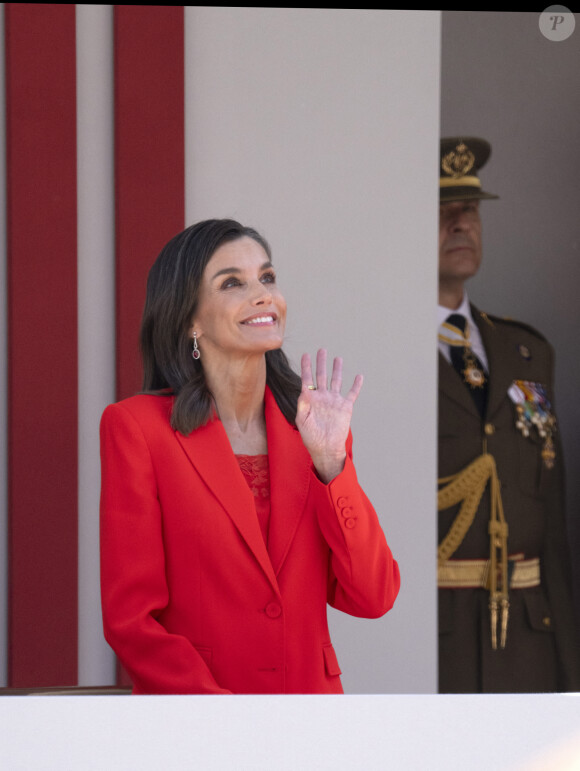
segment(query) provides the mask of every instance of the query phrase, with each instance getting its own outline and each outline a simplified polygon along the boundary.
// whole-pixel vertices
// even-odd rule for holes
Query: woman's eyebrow
[[[220,270],[213,275],[211,280],[213,280],[221,275],[228,274],[238,274],[242,272],[239,268],[233,267],[228,268],[224,268]],[[260,266],[259,270],[263,270],[272,267],[272,262],[268,260],[267,262]]]
[[[221,275],[226,274],[235,273],[239,274],[241,272],[240,269],[233,267],[229,268],[225,268],[218,271],[212,278],[212,280],[213,280]]]

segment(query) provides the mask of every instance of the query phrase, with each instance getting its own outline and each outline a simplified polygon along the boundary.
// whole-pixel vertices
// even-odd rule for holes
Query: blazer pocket
[[[336,655],[332,643],[327,645],[323,646],[323,653],[325,665],[325,671],[328,676],[337,676],[341,675],[341,672]]]
[[[528,621],[532,629],[543,632],[553,632],[553,622],[552,613],[548,602],[541,588],[539,591],[535,590],[524,591],[524,601],[527,613]]]

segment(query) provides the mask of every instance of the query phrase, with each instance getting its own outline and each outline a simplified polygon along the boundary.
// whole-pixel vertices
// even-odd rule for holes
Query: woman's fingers
[[[342,377],[343,361],[341,357],[335,357],[333,364],[333,369],[330,386],[330,390],[336,393],[340,393],[342,386]]]
[[[303,389],[326,391],[327,389],[334,393],[340,394],[342,388],[343,366],[343,359],[340,357],[335,357],[333,361],[333,367],[329,388],[327,381],[327,353],[326,349],[318,349],[316,359],[316,383],[314,381],[311,358],[308,353],[303,354],[301,361],[301,376]],[[358,396],[362,387],[363,379],[363,375],[356,375],[352,386],[345,398],[354,403]]]
[[[327,377],[326,364],[327,354],[326,349],[319,349],[316,358],[316,382],[314,382],[311,359],[308,353],[303,354],[301,361],[301,377],[303,387],[314,390],[327,390]]]
[[[301,362],[301,376],[302,384],[303,388],[307,388],[312,389],[314,387],[311,362],[310,355],[306,353],[302,355]]]
[[[360,374],[356,374],[353,384],[351,388],[345,398],[350,401],[354,404],[361,390],[363,382],[363,376]]]
[[[318,390],[327,390],[327,369],[326,367],[327,353],[326,349],[319,349],[317,353],[316,362],[316,385]]]

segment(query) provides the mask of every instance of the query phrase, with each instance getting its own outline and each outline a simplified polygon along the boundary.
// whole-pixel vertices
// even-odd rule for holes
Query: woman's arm
[[[100,422],[102,479],[101,500],[101,592],[105,637],[132,678],[135,693],[229,693],[218,685],[201,656],[185,637],[170,633],[156,620],[170,600],[165,574],[165,561],[162,528],[163,513],[159,504],[155,474],[148,446],[140,426],[122,403],[108,406]]]
[[[398,565],[393,557],[373,506],[358,483],[356,472],[352,459],[352,438],[350,433],[346,445],[346,458],[343,471],[326,486],[318,478],[313,482],[319,526],[331,551],[328,584],[328,603],[334,607],[355,616],[373,618],[382,616],[392,607],[400,588],[400,577]]]
[[[316,479],[313,483],[320,528],[331,550],[328,602],[335,607],[356,616],[375,617],[383,615],[391,608],[399,590],[400,580],[398,566],[391,553],[374,509],[358,483],[352,459],[352,439],[350,428],[353,407],[362,386],[362,375],[357,375],[349,392],[342,397],[342,359],[334,359],[331,381],[327,385],[326,351],[322,349],[317,353],[315,386],[309,354],[302,356],[302,390],[298,403],[296,423],[313,463]]]

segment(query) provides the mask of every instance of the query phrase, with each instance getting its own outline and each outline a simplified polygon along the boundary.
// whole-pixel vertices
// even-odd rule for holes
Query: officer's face
[[[481,223],[479,211],[479,200],[466,200],[440,204],[439,255],[439,282],[462,282],[475,275],[480,266],[482,255],[481,230]]]

